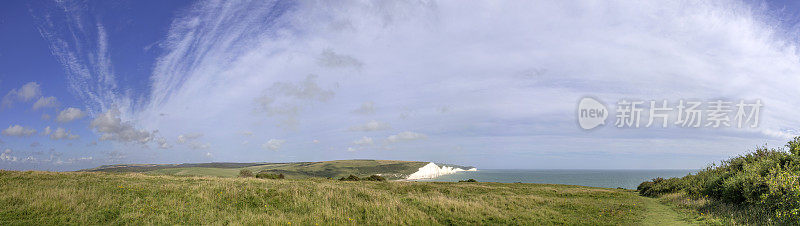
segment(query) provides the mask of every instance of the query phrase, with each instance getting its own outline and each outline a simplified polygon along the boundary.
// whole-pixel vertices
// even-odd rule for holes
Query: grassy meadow
[[[584,225],[663,225],[686,224],[697,218],[675,211],[652,198],[643,197],[630,190],[542,184],[490,183],[404,182],[400,181],[384,182],[360,181],[348,182],[318,178],[274,180],[249,178],[193,177],[131,173],[76,172],[0,171],[0,225],[106,224],[195,224],[344,225],[405,225],[491,225],[502,224],[551,225],[555,224]]]

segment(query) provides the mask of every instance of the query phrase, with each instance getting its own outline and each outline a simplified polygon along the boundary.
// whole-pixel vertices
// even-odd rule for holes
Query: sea
[[[667,178],[678,177],[682,177],[688,174],[697,172],[700,170],[678,169],[654,170],[604,170],[542,169],[530,170],[508,169],[480,169],[477,171],[465,171],[447,175],[440,176],[434,179],[417,180],[421,181],[457,182],[461,180],[474,179],[480,182],[521,183],[532,183],[555,184],[577,185],[595,187],[636,189],[639,184],[657,177]]]

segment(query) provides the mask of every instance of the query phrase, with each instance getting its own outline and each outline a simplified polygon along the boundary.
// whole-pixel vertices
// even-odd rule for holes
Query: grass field
[[[34,172],[0,171],[0,225],[84,224],[253,224],[346,225],[350,224],[389,225],[407,224],[420,225],[441,224],[446,225],[487,224],[565,224],[600,225],[623,224],[670,225],[690,223],[688,215],[675,211],[651,198],[643,197],[629,190],[560,185],[528,184],[418,182],[346,182],[315,178],[292,180],[269,180],[249,178],[186,177],[132,173],[70,172]]]

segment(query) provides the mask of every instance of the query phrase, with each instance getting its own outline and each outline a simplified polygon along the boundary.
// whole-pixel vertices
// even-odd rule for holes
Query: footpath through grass
[[[0,171],[0,225],[105,224],[271,224],[329,225],[354,224],[380,225],[419,224],[472,225],[520,224],[549,225],[555,224],[584,225],[653,224],[664,225],[685,224],[680,214],[650,198],[642,197],[629,190],[560,185],[533,184],[415,182],[346,182],[322,179],[284,180],[268,180],[249,178],[184,177],[86,172],[34,172]]]

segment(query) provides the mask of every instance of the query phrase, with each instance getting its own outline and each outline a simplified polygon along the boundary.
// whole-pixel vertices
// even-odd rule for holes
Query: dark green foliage
[[[252,172],[253,171],[251,171],[247,169],[244,169],[240,170],[240,171],[238,176],[241,177],[252,177],[254,176]]]
[[[714,202],[736,206],[768,210],[773,216],[765,216],[766,220],[791,224],[800,223],[800,169],[800,137],[796,137],[786,145],[789,152],[779,149],[760,147],[750,153],[724,161],[719,165],[711,166],[693,175],[688,175],[682,178],[674,178],[668,179],[658,178],[640,184],[637,190],[641,196],[656,197],[669,193],[682,192],[694,198],[707,198]]]
[[[342,181],[359,181],[360,179],[358,177],[351,174],[347,177],[343,177],[338,180]]]
[[[378,175],[371,175],[371,176],[364,178],[361,180],[368,181],[386,181],[386,178],[383,177]]]
[[[256,176],[256,178],[267,179],[285,179],[285,176],[281,173],[282,174],[277,174],[261,171],[263,172],[259,172]]]
[[[636,188],[641,195],[649,197],[654,197],[659,195],[664,194],[675,192],[679,190],[683,187],[683,181],[679,178],[672,178],[666,179],[659,177],[651,181],[643,182]]]
[[[458,182],[477,182],[477,180],[473,179],[470,179],[466,180],[461,180]]]

